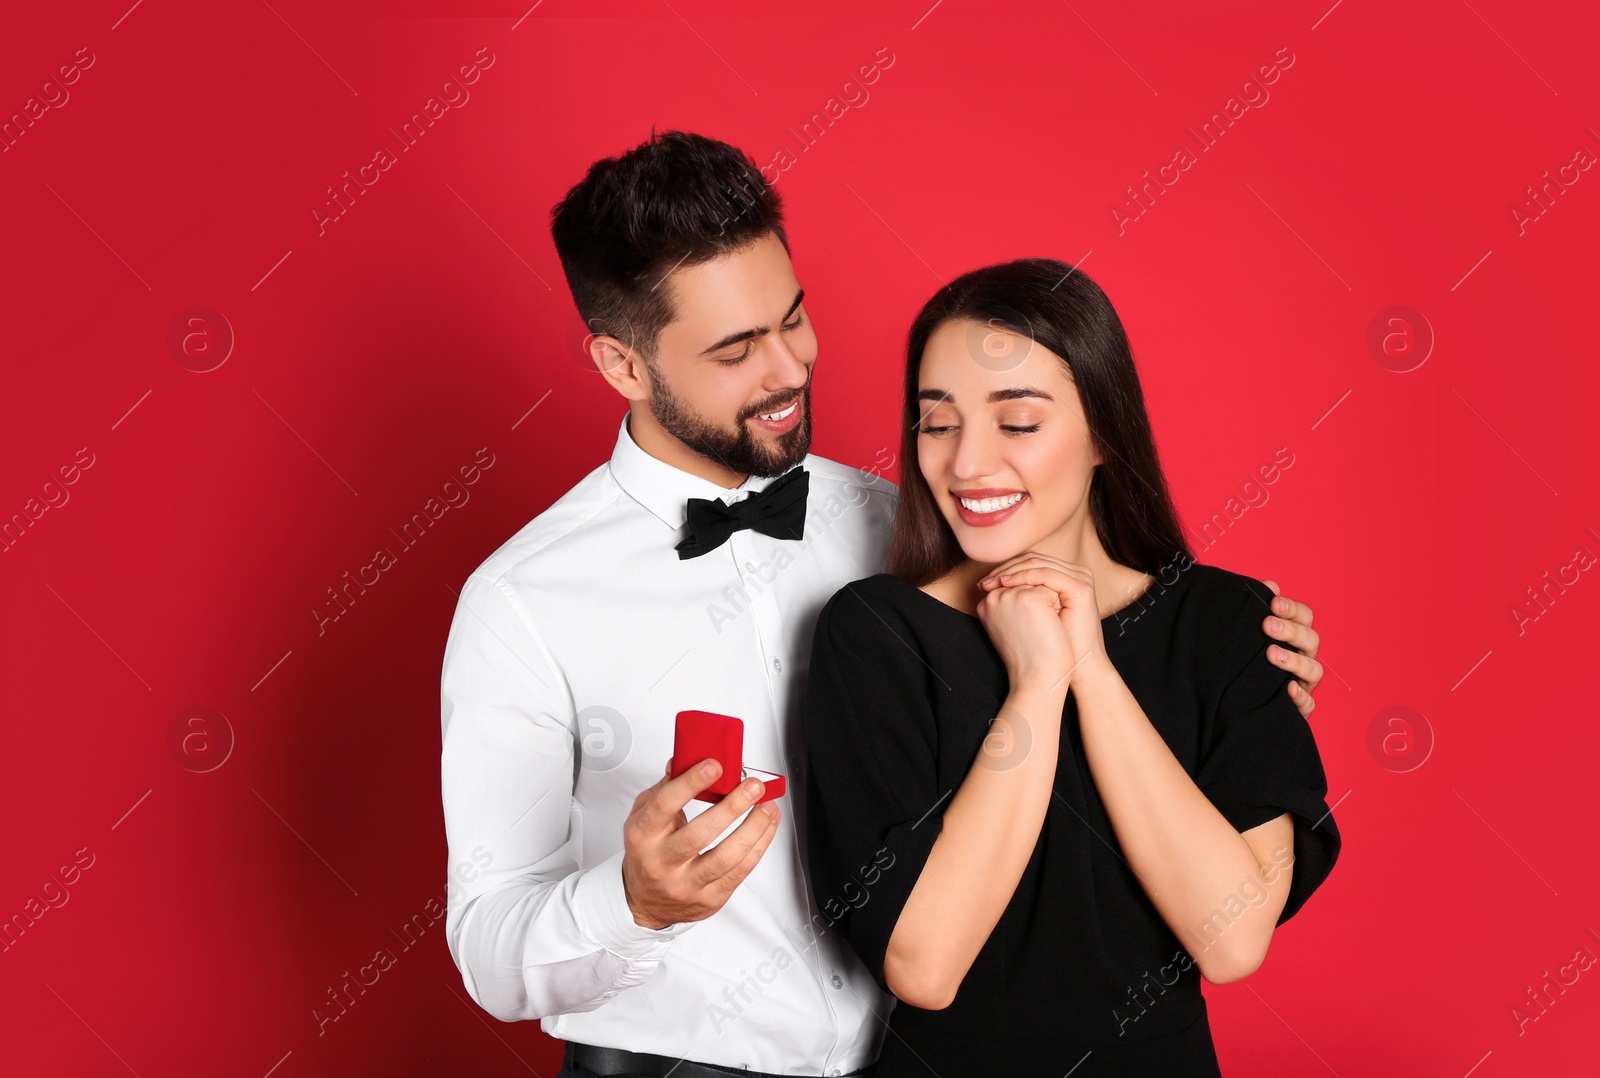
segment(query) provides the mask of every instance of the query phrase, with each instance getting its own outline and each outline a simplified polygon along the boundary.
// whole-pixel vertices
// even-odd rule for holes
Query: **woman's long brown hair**
[[[890,543],[887,572],[918,586],[940,578],[966,559],[918,466],[917,441],[923,406],[917,399],[921,360],[930,336],[944,323],[959,319],[1008,329],[1062,356],[1081,397],[1090,436],[1102,456],[1092,475],[1088,502],[1099,540],[1114,562],[1157,575],[1170,561],[1184,564],[1192,560],[1160,466],[1138,376],[1124,328],[1105,293],[1086,274],[1051,258],[1026,258],[969,271],[942,289],[925,304],[910,329],[907,347],[902,418],[900,495]]]

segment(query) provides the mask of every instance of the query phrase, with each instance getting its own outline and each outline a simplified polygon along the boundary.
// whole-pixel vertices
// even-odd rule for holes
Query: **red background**
[[[1313,719],[1345,845],[1337,870],[1248,981],[1206,990],[1228,1075],[1570,1074],[1593,1069],[1600,968],[1583,974],[1522,1031],[1511,1010],[1545,974],[1600,946],[1600,885],[1593,857],[1594,657],[1600,574],[1586,571],[1520,625],[1511,608],[1582,549],[1599,556],[1593,313],[1600,170],[1584,170],[1524,228],[1510,211],[1580,148],[1600,157],[1593,8],[1510,3],[1130,5],[1036,1],[744,6],[700,1],[457,5],[94,1],[9,12],[0,43],[0,114],[19,110],[83,46],[95,61],[0,157],[5,222],[2,518],[28,517],[0,554],[6,655],[1,915],[33,909],[77,850],[93,862],[0,958],[5,1071],[65,1074],[553,1074],[561,1049],[532,1022],[505,1026],[471,1004],[445,948],[442,919],[404,951],[394,931],[444,897],[446,863],[438,784],[440,658],[459,583],[488,553],[609,454],[623,402],[568,354],[572,309],[548,234],[548,209],[592,162],[672,126],[723,137],[770,165],[786,198],[796,265],[820,339],[815,451],[863,467],[893,447],[903,335],[915,310],[945,279],[988,262],[1041,253],[1079,264],[1109,292],[1132,336],[1167,471],[1191,529],[1224,512],[1198,558],[1280,584],[1314,606],[1328,670]],[[324,233],[310,212],[483,47],[494,65]],[[349,610],[319,633],[315,610],[483,447],[495,463]],[[194,373],[166,341],[175,315],[198,305],[214,343],[225,319],[236,341],[220,368]],[[1283,46],[1295,60],[1210,150],[1190,135]],[[1413,310],[1395,332],[1436,336],[1425,363],[1397,373],[1367,343],[1374,317],[1394,305]],[[319,1034],[327,990],[387,945],[399,961]],[[1198,159],[1123,230],[1109,212],[1182,146]],[[1281,448],[1294,459],[1242,514],[1228,503]],[[187,760],[168,732],[194,706],[219,711]],[[790,132],[847,92],[856,100],[808,150]],[[1420,712],[1407,735],[1369,749],[1371,726],[1397,705]],[[894,61],[862,95],[842,85],[883,48]],[[45,487],[82,447],[93,457],[70,486]]]

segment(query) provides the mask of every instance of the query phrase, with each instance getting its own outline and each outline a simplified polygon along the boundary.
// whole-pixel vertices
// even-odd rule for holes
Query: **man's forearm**
[[[447,923],[449,947],[471,995],[485,1010],[506,1022],[595,1010],[621,992],[649,980],[674,939],[693,926],[694,921],[656,932],[635,924],[621,887],[620,851],[604,862],[558,879],[540,882],[513,880],[451,906]]]

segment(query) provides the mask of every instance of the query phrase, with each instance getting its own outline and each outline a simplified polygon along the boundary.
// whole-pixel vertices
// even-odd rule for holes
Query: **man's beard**
[[[800,422],[770,445],[756,439],[745,421],[752,416],[782,410],[788,403],[781,403],[775,407],[764,405],[751,409],[738,417],[736,434],[721,430],[690,410],[675,396],[656,370],[652,369],[651,413],[662,428],[693,451],[740,474],[763,477],[777,476],[802,461],[809,451],[812,431],[811,418],[810,377],[797,396],[802,410]]]

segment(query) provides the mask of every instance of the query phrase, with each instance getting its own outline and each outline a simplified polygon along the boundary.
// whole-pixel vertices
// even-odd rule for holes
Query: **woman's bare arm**
[[[1285,866],[1281,852],[1286,846],[1292,856],[1293,824],[1288,813],[1241,834],[1206,797],[1170,750],[1110,662],[1095,661],[1078,668],[1072,680],[1087,763],[1126,860],[1162,918],[1194,957],[1202,975],[1215,984],[1248,977],[1263,961],[1290,888],[1292,865]],[[1245,909],[1218,931],[1196,935],[1224,905]],[[1264,901],[1249,901],[1260,890],[1266,891]]]
[[[950,1006],[961,983],[1009,903],[1036,846],[1053,790],[1066,686],[1055,688],[1019,688],[1011,691],[976,760],[942,814],[942,828],[891,936],[885,959],[885,980],[898,998],[917,1008],[936,1010]]]

